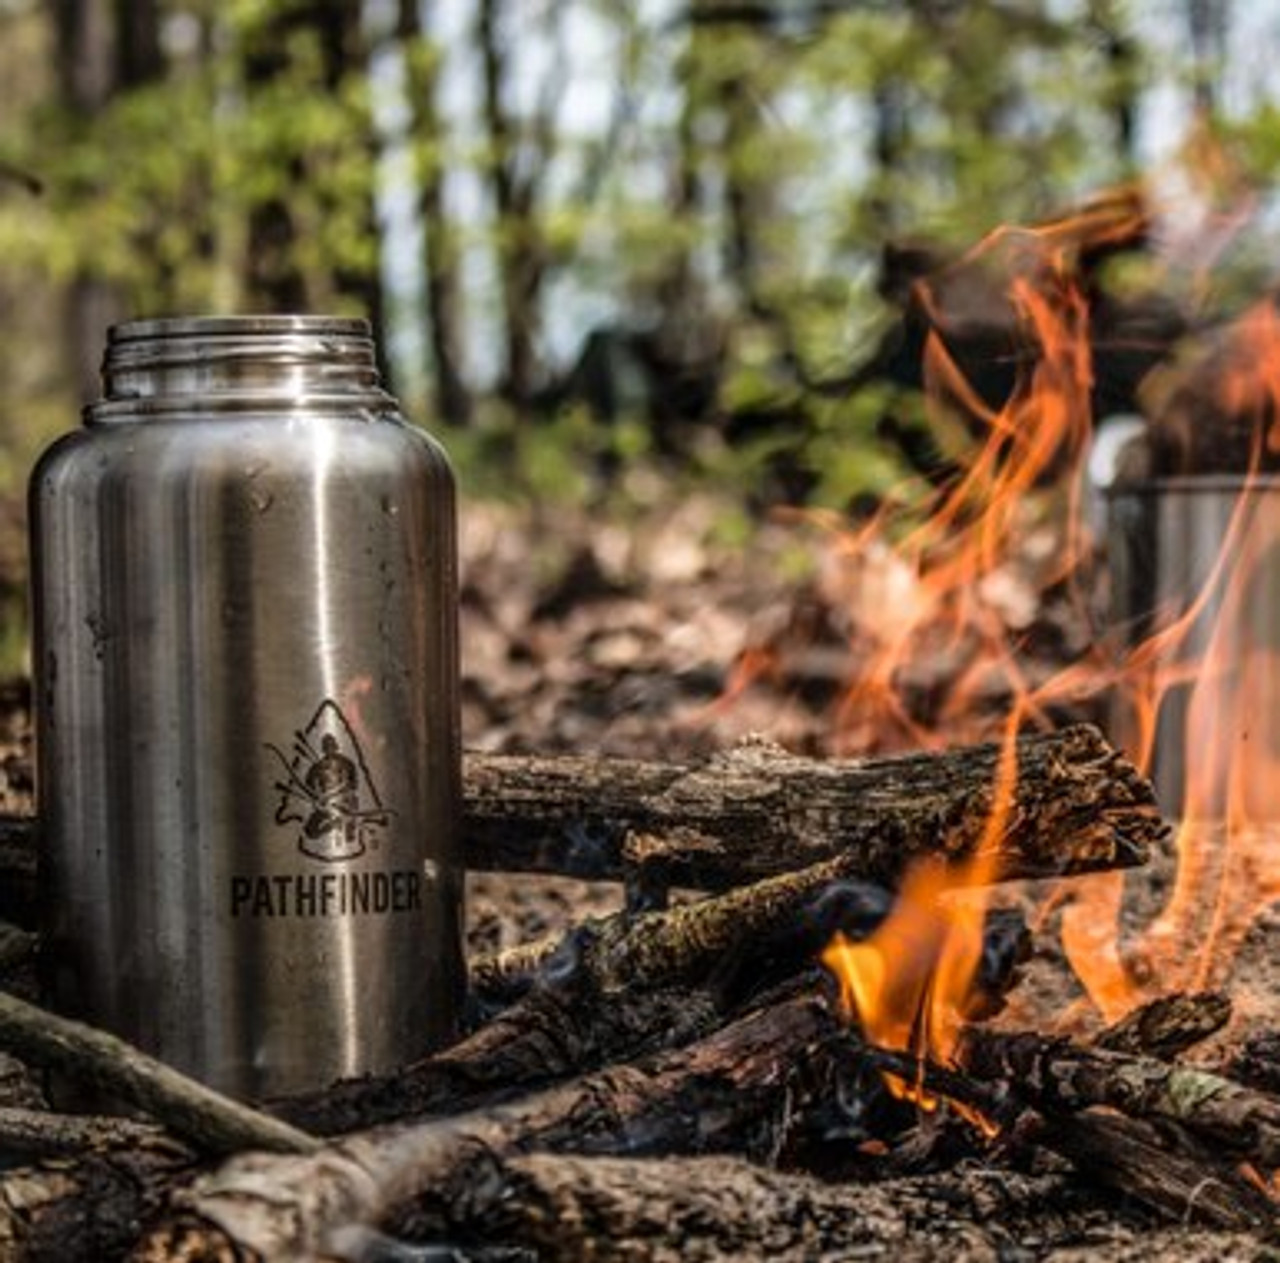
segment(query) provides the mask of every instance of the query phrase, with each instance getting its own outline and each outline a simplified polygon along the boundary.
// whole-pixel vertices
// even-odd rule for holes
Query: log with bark
[[[1069,1159],[1085,1179],[1139,1201],[1169,1220],[1201,1222],[1217,1228],[1272,1237],[1280,1233],[1280,1206],[1240,1168],[1237,1157],[1189,1130],[1170,1125],[1167,1115],[1153,1109],[1153,1118],[1131,1117],[1095,1107],[1093,1091],[1045,1090],[1027,1049],[1033,1042],[1045,1044],[1046,1072],[1058,1079],[1072,1059],[1088,1066],[1091,1056],[1131,1063],[1140,1060],[1030,1035],[1009,1036],[969,1029],[966,1043],[989,1042],[989,1048],[962,1071],[922,1063],[908,1054],[877,1049],[868,1054],[878,1066],[904,1079],[921,1082],[932,1091],[984,1114],[1013,1148],[1044,1147]],[[1169,1077],[1185,1068],[1166,1066]],[[1008,1078],[1026,1069],[1030,1078]]]
[[[1061,1208],[1081,1201],[1062,1176],[1032,1177],[981,1169],[865,1185],[836,1185],[723,1156],[679,1160],[590,1157],[546,1154],[502,1155],[487,1153],[465,1172],[466,1180],[437,1190],[398,1231],[414,1241],[455,1241],[465,1248],[510,1242],[533,1250],[544,1263],[591,1263],[595,1260],[653,1263],[755,1259],[794,1260],[876,1257],[892,1243],[896,1258],[993,1257],[1021,1243],[1015,1233],[1066,1234]]]
[[[1092,1107],[1105,1107],[1154,1123],[1184,1129],[1222,1155],[1255,1163],[1267,1172],[1280,1168],[1280,1098],[1245,1086],[1204,1069],[1082,1045],[1033,1033],[1008,1033],[971,1029],[966,1036],[961,1054],[967,1072],[980,1079],[1010,1084],[1012,1092],[1042,1112],[1061,1117]]]
[[[668,885],[719,891],[843,856],[850,875],[893,887],[907,865],[923,855],[965,858],[984,840],[1000,749],[993,745],[858,761],[814,760],[793,756],[771,742],[747,741],[699,765],[578,757],[467,755],[464,765],[464,832],[468,867],[476,870],[541,873],[625,881],[641,888]],[[1017,788],[1006,828],[994,841],[1001,878],[1014,879],[1068,875],[1139,864],[1165,830],[1149,783],[1091,727],[1084,725],[1019,739]],[[30,821],[8,816],[0,822],[0,888],[34,893],[35,848]],[[0,916],[20,919],[1,905]]]
[[[471,867],[509,871],[547,871],[717,891],[805,867],[838,855],[847,856],[850,875],[893,887],[908,864],[923,855],[965,858],[985,839],[1000,752],[996,744],[860,761],[818,761],[793,756],[769,741],[746,741],[698,766],[563,757],[469,756],[465,768],[465,830]],[[994,842],[1002,878],[1035,878],[1139,864],[1164,830],[1150,785],[1093,728],[1083,725],[1019,739],[1017,784],[1007,826]]]

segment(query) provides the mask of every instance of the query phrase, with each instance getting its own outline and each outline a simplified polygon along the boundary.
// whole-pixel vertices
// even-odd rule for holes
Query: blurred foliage
[[[997,0],[991,3],[678,0],[463,0],[418,6],[386,0],[162,0],[157,4],[0,2],[0,171],[22,174],[0,180],[0,291],[9,313],[0,376],[5,429],[0,489],[14,495],[36,443],[74,420],[86,334],[67,318],[67,303],[88,286],[108,293],[116,315],[263,310],[290,293],[309,310],[376,310],[395,385],[418,416],[446,416],[468,486],[497,494],[590,499],[627,464],[656,461],[686,479],[718,479],[759,500],[805,497],[833,506],[883,494],[910,472],[897,439],[885,435],[924,424],[911,384],[857,376],[898,319],[902,283],[885,274],[885,243],[925,243],[940,256],[960,250],[999,223],[1047,217],[1133,172],[1135,122],[1154,74],[1200,92],[1206,68],[1148,51],[1136,7],[1100,0]],[[66,14],[97,15],[107,46],[76,53],[104,59],[106,84],[92,101],[76,95],[66,65]],[[1253,171],[1272,175],[1280,161],[1280,113],[1266,102],[1223,126]],[[148,75],[121,75],[118,53],[149,20],[160,60]],[[1183,5],[1168,0],[1169,21],[1184,21]]]

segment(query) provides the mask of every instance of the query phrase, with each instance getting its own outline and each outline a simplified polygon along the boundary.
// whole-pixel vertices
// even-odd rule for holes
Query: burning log
[[[281,1261],[310,1259],[339,1247],[342,1233],[383,1222],[432,1190],[451,1187],[479,1156],[512,1154],[533,1147],[587,1149],[594,1153],[698,1153],[725,1147],[760,1156],[775,1152],[785,1137],[787,1122],[800,1083],[822,1078],[829,1052],[845,1039],[841,1024],[824,1000],[810,993],[755,1012],[699,1043],[622,1067],[614,1067],[493,1109],[413,1126],[390,1127],[348,1136],[309,1156],[243,1155],[174,1197],[175,1217],[152,1232],[134,1258],[149,1261],[227,1257]]]
[[[1020,1098],[1043,1113],[1058,1116],[1097,1106],[1113,1108],[1133,1117],[1182,1127],[1218,1151],[1259,1165],[1269,1171],[1280,1167],[1280,1098],[1242,1086],[1210,1071],[1096,1048],[1088,1048],[1060,1038],[1048,1038],[1031,1033],[1007,1034],[974,1028],[965,1039],[963,1058],[967,1071],[979,1079],[1005,1081]]]
[[[1042,1093],[1039,1081],[1012,1077],[1019,1072],[997,1053],[978,1070],[991,1073],[993,1081],[933,1065],[923,1065],[909,1054],[875,1049],[869,1055],[881,1068],[905,1079],[913,1076],[931,1091],[980,1112],[1013,1137],[1013,1144],[1036,1144],[1068,1158],[1086,1178],[1135,1198],[1162,1215],[1181,1222],[1189,1218],[1226,1230],[1274,1235],[1280,1230],[1280,1209],[1260,1187],[1245,1176],[1231,1160],[1188,1132],[1158,1127],[1148,1120],[1100,1111],[1090,1100],[1071,1097],[1076,1107],[1066,1104],[1060,1093]],[[1008,1038],[1029,1042],[1038,1036],[1005,1037],[993,1032],[971,1031],[973,1042],[990,1039],[995,1050]],[[1040,1117],[1020,1115],[1019,1102],[1031,1105]],[[1045,1044],[1066,1044],[1060,1040],[1044,1040]],[[1091,1050],[1075,1048],[1086,1056]]]
[[[535,1083],[703,1034],[765,989],[801,975],[837,931],[857,940],[872,932],[892,907],[893,893],[841,877],[842,857],[824,864],[664,912],[633,916],[620,914],[575,928],[546,960],[536,986],[530,986],[516,1004],[458,1046],[386,1078],[352,1080],[311,1095],[277,1103],[275,1111],[308,1130],[329,1134],[442,1109],[456,1109],[499,1088]],[[983,933],[983,952],[973,994],[974,1011],[997,1012],[1030,946],[1022,919],[1000,910],[988,917]]]
[[[487,871],[538,872],[719,891],[844,855],[849,875],[893,886],[911,861],[927,854],[963,859],[978,845],[991,810],[998,747],[990,745],[861,761],[812,760],[794,756],[770,743],[753,740],[695,766],[579,757],[468,755],[464,766],[464,826],[469,868]],[[1018,779],[1008,827],[996,842],[999,877],[1012,880],[1068,875],[1139,864],[1165,831],[1151,789],[1128,760],[1111,748],[1096,730],[1083,724],[1053,733],[1024,736],[1018,743]],[[0,885],[33,886],[34,844],[29,823],[10,817],[0,831]]]

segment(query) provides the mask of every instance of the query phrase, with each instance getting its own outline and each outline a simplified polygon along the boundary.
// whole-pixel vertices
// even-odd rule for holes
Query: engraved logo
[[[328,698],[322,702],[307,725],[296,732],[290,752],[268,743],[266,747],[278,760],[283,775],[272,786],[281,795],[274,819],[281,825],[298,824],[297,846],[302,853],[318,861],[335,862],[358,858],[378,842],[393,813],[383,805],[353,729],[336,702]]]

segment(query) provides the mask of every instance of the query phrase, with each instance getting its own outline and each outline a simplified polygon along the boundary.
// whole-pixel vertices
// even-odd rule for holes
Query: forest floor
[[[672,760],[697,757],[758,731],[801,753],[875,753],[877,734],[836,724],[841,695],[856,672],[858,629],[849,625],[847,575],[832,537],[794,520],[761,524],[749,544],[718,542],[725,507],[710,499],[693,498],[623,525],[582,512],[473,505],[464,510],[461,538],[462,578],[463,729],[466,746],[489,751],[586,753]],[[574,922],[621,907],[618,887],[541,877],[471,874],[468,885],[470,947],[485,952],[562,932]],[[1054,1240],[1031,1244],[1009,1258],[1177,1260],[1280,1260],[1259,1243],[1186,1228],[1160,1229],[1134,1208],[1102,1193],[1096,1207]],[[1060,889],[1002,889],[999,900],[1040,911],[1033,960],[1002,1021],[1081,1032],[1101,1024],[1066,963],[1057,931],[1065,900]],[[1280,1027],[1280,909],[1273,904],[1260,916],[1243,942],[1230,983],[1238,1017],[1225,1034],[1197,1055],[1220,1061],[1253,1030]],[[0,810],[31,810],[30,735],[24,687],[13,686],[0,697]],[[1174,867],[1173,846],[1145,870],[1127,875],[1124,920],[1129,932],[1148,922],[1167,900]],[[1047,667],[1070,655],[1088,630],[1063,625],[1032,611],[1027,638]],[[766,645],[774,668],[740,689],[742,667],[756,660]],[[945,674],[946,663],[934,660],[928,669]]]

